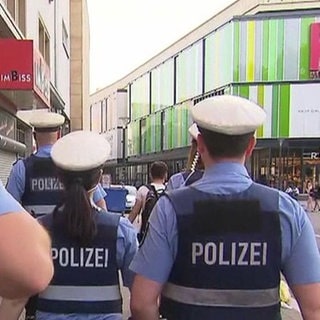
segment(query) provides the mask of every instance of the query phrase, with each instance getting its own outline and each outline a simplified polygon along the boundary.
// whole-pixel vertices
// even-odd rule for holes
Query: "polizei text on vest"
[[[72,248],[63,247],[61,248],[52,248],[52,256],[53,260],[56,260],[61,267],[78,267],[99,268],[108,268],[108,249],[104,248]]]
[[[63,184],[55,177],[43,177],[39,178],[35,178],[31,179],[31,190],[35,192],[42,191],[46,191],[63,190]]]
[[[262,266],[266,265],[267,261],[267,242],[231,242],[231,244],[227,245],[223,242],[217,242],[219,243],[211,242],[204,243],[198,242],[192,242],[192,264],[204,263],[208,265],[216,265],[239,266]]]

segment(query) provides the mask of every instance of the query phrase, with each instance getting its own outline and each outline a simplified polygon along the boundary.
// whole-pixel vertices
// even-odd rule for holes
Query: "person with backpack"
[[[139,227],[138,234],[138,238],[139,242],[141,242],[146,231],[147,226],[147,222],[153,207],[158,198],[164,191],[166,187],[165,182],[167,178],[168,168],[165,162],[157,161],[152,163],[150,171],[151,184],[142,185],[138,190],[136,198],[136,202],[133,208],[130,213],[128,218],[132,223],[136,222]]]
[[[171,176],[166,187],[167,191],[171,190],[176,189],[182,186],[187,186],[193,183],[201,178],[203,174],[204,167],[200,156],[197,150],[197,142],[196,140],[199,133],[196,123],[193,123],[188,130],[192,138],[192,140],[188,158],[186,169],[185,171],[177,173]]]

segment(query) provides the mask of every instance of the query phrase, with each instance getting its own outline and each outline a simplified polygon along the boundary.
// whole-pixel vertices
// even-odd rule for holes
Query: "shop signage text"
[[[33,87],[33,68],[32,64],[33,54],[33,44],[32,40],[1,39],[0,40],[0,89],[9,90],[31,90]]]
[[[303,154],[303,158],[305,159],[316,160],[320,159],[320,152],[306,152],[304,153]]]

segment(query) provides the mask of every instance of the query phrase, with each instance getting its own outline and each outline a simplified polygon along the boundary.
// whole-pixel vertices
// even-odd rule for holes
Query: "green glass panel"
[[[152,79],[151,84],[152,84],[151,101],[151,111],[153,112],[173,105],[173,90],[174,68],[173,59],[170,59],[156,68],[151,71],[151,75]]]
[[[162,140],[161,131],[161,113],[159,112],[155,114],[155,147],[154,151],[161,151],[161,138]]]
[[[272,81],[276,80],[277,72],[277,43],[278,37],[277,39],[278,27],[278,20],[270,20],[269,23],[269,40],[268,44],[267,44],[269,48],[268,53],[268,81]]]
[[[238,97],[239,93],[239,86],[238,85],[234,85],[233,87],[232,85],[231,91],[232,89],[232,93],[233,95],[237,95]]]
[[[235,21],[233,24],[234,31],[233,44],[233,51],[234,49],[233,56],[233,63],[234,61],[233,68],[233,80],[234,82],[238,82],[239,81],[239,77],[240,59],[240,36],[239,21]]]
[[[264,85],[258,85],[257,92],[257,103],[262,107],[264,107]],[[257,129],[256,136],[258,138],[262,138],[263,136],[263,125]]]
[[[263,20],[263,41],[262,60],[262,79],[263,81],[267,81],[268,79],[268,69],[269,61],[268,63],[269,57],[269,20],[265,20],[264,22]]]
[[[279,85],[274,85],[272,89],[272,117],[271,136],[274,137],[278,137],[279,130],[279,89]]]
[[[289,84],[285,84],[280,86],[280,101],[279,108],[280,106],[279,122],[280,126],[279,124],[280,137],[288,137],[289,135],[290,112],[290,86]]]
[[[243,85],[239,86],[239,96],[244,97],[242,98],[247,98],[248,100],[249,96],[249,86],[247,85]]]
[[[136,155],[140,153],[140,141],[139,126],[139,121],[132,121],[128,126],[128,151],[127,149],[128,156],[132,156]]]
[[[187,105],[183,104],[181,107],[182,111],[181,119],[182,123],[181,122],[182,137],[182,141],[181,146],[186,146],[188,145],[189,137],[188,129],[189,127],[189,117]]]
[[[173,132],[172,136],[171,145],[170,147],[179,147],[179,114],[178,116],[179,110],[175,107],[171,109],[172,113],[172,124]]]
[[[146,152],[149,153],[151,152],[152,144],[152,140],[154,136],[153,134],[152,136],[152,118],[154,117],[148,116],[146,120]]]
[[[283,80],[284,78],[284,20],[282,19],[280,20],[278,20],[278,39],[277,44],[278,48],[277,53],[277,80]]]
[[[149,73],[139,78],[131,84],[131,93],[132,119],[136,119],[143,116],[147,115],[149,113],[150,93],[149,82],[150,84],[150,78]]]
[[[220,86],[225,85],[231,82],[232,81],[233,73],[232,59],[233,55],[232,49],[233,45],[232,41],[233,37],[233,24],[231,23],[226,24],[224,27],[220,29],[222,30],[216,31],[221,33],[221,52],[220,67],[222,68],[223,72],[221,72],[221,81],[219,85]]]
[[[173,127],[172,114],[172,108],[169,108],[165,110],[165,114],[164,115],[165,119],[163,124],[164,140],[164,149],[169,150],[172,146]]]
[[[206,92],[210,91],[214,89],[214,71],[213,73],[214,67],[214,34],[210,34],[206,39],[205,52],[205,66],[206,64],[205,71],[205,90]]]
[[[181,102],[191,97],[198,95],[202,93],[202,62],[203,58],[202,51],[203,48],[201,40],[188,48],[181,52],[177,58],[177,101]]]

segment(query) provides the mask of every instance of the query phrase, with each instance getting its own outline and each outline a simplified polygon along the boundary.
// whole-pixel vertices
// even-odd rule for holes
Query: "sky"
[[[197,27],[235,0],[163,0],[159,1],[153,0],[87,0],[89,13],[90,33],[90,93],[109,85],[120,79]]]

